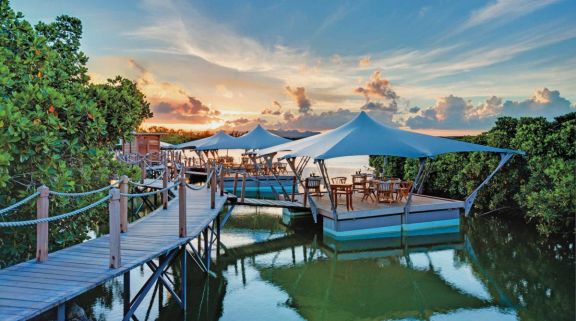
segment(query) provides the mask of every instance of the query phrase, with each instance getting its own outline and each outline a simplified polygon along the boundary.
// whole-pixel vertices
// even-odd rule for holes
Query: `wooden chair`
[[[412,188],[413,184],[413,182],[409,181],[405,181],[400,183],[400,187],[398,190],[398,201],[400,201],[403,199],[408,197],[409,193]]]
[[[335,177],[331,178],[331,180],[332,184],[346,184],[346,182],[347,178],[345,177]]]
[[[386,202],[390,203],[394,202],[393,194],[394,192],[393,188],[393,184],[391,181],[387,180],[388,181],[382,181],[378,182],[376,189],[376,197],[378,202]]]
[[[353,192],[359,192],[364,193],[366,186],[367,181],[367,177],[364,175],[353,175],[352,178],[352,184]]]
[[[309,177],[305,179],[305,188],[308,193],[313,196],[322,196],[320,187],[321,183],[321,181],[320,177]]]

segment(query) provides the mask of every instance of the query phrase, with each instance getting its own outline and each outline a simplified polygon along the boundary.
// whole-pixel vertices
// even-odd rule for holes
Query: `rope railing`
[[[129,181],[130,184],[137,186],[144,187],[148,187],[153,183],[157,181],[162,180],[166,170],[165,170],[161,172],[159,176],[151,181],[150,181],[146,184],[139,183],[134,181]]]
[[[166,187],[167,188],[159,189],[154,191],[142,193],[120,193],[120,196],[133,198],[136,197],[142,197],[149,196],[161,193],[165,191],[167,191],[179,185],[177,183]]]
[[[186,185],[189,189],[194,190],[201,190],[208,187],[208,181],[209,183],[211,179],[213,174],[214,174],[214,171],[211,171],[208,175],[206,180],[202,186],[195,186],[188,183],[186,183]]]
[[[128,199],[161,194],[162,198],[163,208],[167,210],[168,190],[178,187],[178,211],[179,219],[178,236],[188,238],[186,220],[187,197],[186,187],[195,190],[210,187],[210,208],[215,209],[215,194],[218,187],[218,178],[220,182],[220,192],[223,197],[224,171],[227,170],[214,164],[208,173],[205,186],[198,188],[187,183],[184,174],[186,167],[172,159],[174,165],[173,179],[167,183],[167,172],[162,173],[163,184],[170,185],[163,188],[141,193],[128,193],[130,180],[127,176],[123,176],[115,183],[95,190],[84,192],[67,192],[51,191],[47,186],[40,186],[36,192],[3,209],[0,209],[0,218],[9,212],[34,199],[36,200],[36,219],[16,221],[6,221],[0,222],[0,228],[6,228],[30,226],[36,225],[36,262],[43,262],[48,260],[49,242],[49,223],[79,215],[108,202],[108,210],[110,230],[110,268],[118,268],[121,264],[120,244],[121,240],[120,234],[128,231]],[[108,195],[83,207],[59,215],[49,216],[50,195],[70,197],[82,197],[108,191]],[[141,183],[140,186],[152,187]]]
[[[82,197],[102,192],[118,186],[120,182],[117,182],[110,185],[95,190],[84,192],[61,192],[49,190],[49,194],[57,196],[79,197]]]
[[[49,217],[36,219],[32,220],[16,221],[10,222],[0,222],[0,227],[19,227],[23,226],[34,225],[42,223],[47,223],[63,219],[77,215],[87,211],[94,208],[103,203],[111,198],[111,194],[97,201],[79,209],[70,212]]]
[[[7,216],[7,213],[14,210],[40,195],[40,192],[36,192],[15,203],[3,209],[0,209],[0,217],[5,216]]]

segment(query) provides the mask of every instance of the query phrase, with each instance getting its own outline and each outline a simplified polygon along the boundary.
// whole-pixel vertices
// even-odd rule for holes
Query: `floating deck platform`
[[[404,214],[405,200],[392,203],[378,203],[369,199],[362,201],[362,194],[353,194],[353,210],[347,210],[345,205],[338,205],[337,210],[337,220],[333,215],[328,194],[313,197],[318,209],[318,213],[323,217],[323,227],[324,233],[338,240],[344,240],[387,237],[396,237],[402,235],[420,235],[446,233],[451,233],[459,231],[460,221],[460,213],[464,206],[464,202],[455,200],[418,194],[413,195],[409,213],[403,225],[402,218]],[[301,202],[303,196],[299,195],[297,199]]]

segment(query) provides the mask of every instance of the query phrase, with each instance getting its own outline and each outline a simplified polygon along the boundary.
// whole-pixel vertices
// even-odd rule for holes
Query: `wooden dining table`
[[[353,207],[352,197],[353,193],[353,184],[331,184],[330,186],[332,194],[334,197],[334,203],[336,208],[339,205],[338,200],[338,196],[343,194],[345,195],[346,203],[347,210],[354,210]]]

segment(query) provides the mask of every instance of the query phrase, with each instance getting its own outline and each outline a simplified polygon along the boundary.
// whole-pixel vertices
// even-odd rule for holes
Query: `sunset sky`
[[[195,1],[145,0],[141,1],[13,0],[12,6],[32,22],[53,20],[57,15],[67,14],[81,18],[84,28],[83,49],[90,58],[88,65],[93,82],[101,82],[118,74],[136,80],[150,102],[155,116],[146,124],[198,130],[211,129],[241,130],[253,127],[258,122],[273,129],[324,130],[338,126],[363,110],[390,125],[443,135],[474,133],[490,128],[498,116],[555,116],[576,110],[576,0],[408,1]]]

